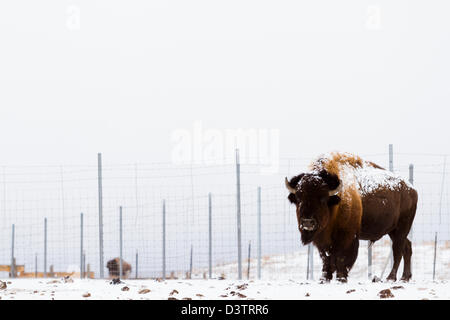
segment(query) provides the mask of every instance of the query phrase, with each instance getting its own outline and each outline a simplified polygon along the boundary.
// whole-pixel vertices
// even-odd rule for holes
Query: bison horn
[[[341,193],[342,187],[342,183],[343,182],[339,181],[339,185],[336,189],[332,190],[329,191],[329,195],[330,197],[333,196],[337,195],[340,191]]]
[[[285,179],[285,183],[286,187],[289,191],[289,192],[294,194],[296,193],[296,189],[291,187],[287,178],[286,176]]]

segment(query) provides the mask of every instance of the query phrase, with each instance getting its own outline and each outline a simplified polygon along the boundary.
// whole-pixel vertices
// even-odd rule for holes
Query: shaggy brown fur
[[[311,163],[310,168],[316,171],[326,170],[329,174],[333,174],[339,176],[340,170],[343,165],[351,166],[355,168],[363,166],[363,160],[359,156],[346,153],[340,153],[334,152],[336,153],[331,153],[330,157],[328,158],[323,157]]]
[[[411,227],[415,214],[417,203],[417,192],[400,178],[392,190],[381,185],[376,189],[367,194],[361,194],[357,186],[341,180],[342,171],[347,167],[358,168],[368,166],[382,170],[385,170],[372,162],[365,162],[358,156],[345,153],[333,153],[327,157],[319,158],[310,165],[311,172],[301,174],[292,178],[288,183],[291,192],[287,198],[297,206],[296,214],[303,244],[312,242],[316,245],[323,261],[323,280],[331,280],[333,273],[337,271],[337,278],[341,281],[346,281],[348,274],[356,259],[359,245],[359,239],[375,241],[388,233],[393,242],[394,264],[388,279],[395,280],[398,266],[403,256],[405,264],[402,279],[407,280],[411,279],[410,263],[411,253],[411,242],[406,238]],[[342,190],[337,195],[329,190]],[[343,189],[337,189],[340,185]]]
[[[119,262],[120,264],[120,258],[117,257],[107,262],[107,269],[108,267],[110,277],[120,277],[120,267]],[[127,278],[131,272],[132,269],[130,264],[123,260],[122,263],[122,276],[123,278]]]

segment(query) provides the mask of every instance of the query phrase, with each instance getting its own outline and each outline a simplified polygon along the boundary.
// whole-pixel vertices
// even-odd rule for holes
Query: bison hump
[[[374,193],[381,190],[396,191],[401,190],[404,185],[409,183],[407,182],[401,177],[387,170],[377,167],[369,165],[365,165],[360,168],[356,168],[352,170],[355,179],[357,189],[358,189],[361,195],[366,195]]]

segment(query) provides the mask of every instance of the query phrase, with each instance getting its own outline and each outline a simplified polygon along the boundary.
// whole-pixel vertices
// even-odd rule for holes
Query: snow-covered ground
[[[291,253],[284,254],[263,256],[261,260],[261,278],[264,280],[285,280],[294,279],[300,281],[306,279],[307,263],[307,247],[302,247],[301,250]],[[414,280],[433,280],[434,249],[434,242],[423,242],[419,243],[413,242],[412,271]],[[390,273],[390,260],[391,244],[389,239],[386,237],[372,245],[372,274],[384,279]],[[442,241],[437,244],[436,253],[435,280],[450,280],[450,242],[446,241]],[[349,279],[360,279],[364,280],[368,279],[368,256],[367,241],[361,241],[357,259],[349,274]],[[221,276],[227,279],[237,279],[237,263],[221,264],[213,267],[213,275],[217,277]],[[313,263],[314,267],[313,274],[314,280],[321,276],[322,263],[317,249],[313,248]],[[250,261],[250,280],[256,279],[257,271],[257,260],[253,257]],[[200,278],[204,277],[208,269],[194,269],[192,278]],[[243,263],[243,277],[247,279],[248,263],[247,258]],[[403,270],[403,262],[400,263],[397,276],[400,280]],[[185,274],[179,273],[178,278],[184,278]]]
[[[450,245],[447,241],[438,244],[436,256],[435,282],[432,277],[434,254],[434,243],[413,244],[413,280],[408,283],[398,282],[372,282],[368,279],[367,256],[367,247],[361,244],[357,261],[349,276],[349,283],[343,284],[334,280],[325,284],[320,284],[318,280],[321,268],[321,262],[315,249],[314,260],[314,280],[306,281],[307,250],[301,250],[295,253],[267,256],[262,259],[262,280],[256,280],[256,259],[250,259],[250,279],[237,281],[237,263],[214,266],[213,279],[207,280],[201,279],[206,275],[208,270],[203,268],[193,270],[192,279],[188,280],[184,272],[174,273],[178,279],[159,280],[151,279],[140,280],[124,279],[120,284],[111,284],[111,280],[68,278],[70,279],[19,279],[0,279],[0,299],[93,299],[100,300],[131,299],[135,300],[146,299],[262,299],[396,299],[450,299]],[[387,266],[382,278],[385,279],[389,271],[388,259],[390,250],[389,241],[380,241],[373,246],[373,275],[380,277]],[[243,277],[247,279],[248,259],[243,264]],[[401,264],[397,275],[400,279],[403,267]]]
[[[7,283],[7,288],[0,291],[0,299],[4,300],[13,299],[49,299],[62,300],[87,299],[102,300],[131,299],[135,300],[150,299],[210,300],[215,299],[279,299],[283,300],[302,299],[366,299],[381,299],[384,291],[386,299],[412,299],[416,300],[429,299],[450,299],[450,283],[446,281],[433,282],[429,281],[413,281],[409,283],[374,283],[367,281],[350,280],[345,285],[334,281],[327,284],[320,284],[316,281],[307,281],[285,280],[280,281],[254,280],[247,281],[213,280],[168,280],[164,281],[148,280],[125,280],[119,284],[110,284],[110,280],[85,280],[75,279],[71,282],[66,283],[61,279],[13,279]]]

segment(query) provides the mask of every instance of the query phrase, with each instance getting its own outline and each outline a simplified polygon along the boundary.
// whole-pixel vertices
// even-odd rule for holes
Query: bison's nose
[[[309,231],[313,231],[316,229],[317,225],[317,223],[315,219],[309,219],[303,218],[305,219],[301,219],[300,228],[302,230]]]

